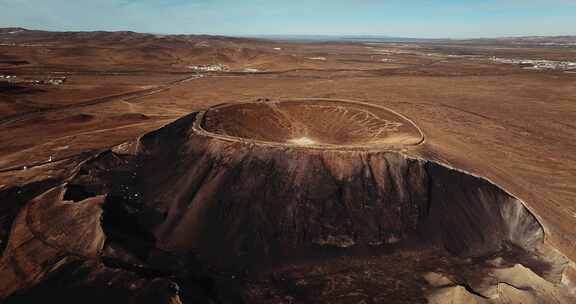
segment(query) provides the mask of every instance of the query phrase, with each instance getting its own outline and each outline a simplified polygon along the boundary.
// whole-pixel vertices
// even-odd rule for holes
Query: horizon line
[[[194,33],[172,33],[150,32],[127,30],[100,30],[96,29],[86,30],[55,30],[35,28],[30,28],[18,26],[0,26],[0,29],[19,29],[29,31],[40,31],[60,33],[89,32],[107,32],[111,33],[120,32],[129,32],[143,34],[170,36],[188,35],[197,36],[201,35],[210,36],[218,36],[236,38],[286,38],[290,37],[299,38],[311,37],[342,38],[377,38],[400,39],[427,40],[470,40],[493,39],[528,38],[576,37],[576,33],[572,34],[535,35],[517,34],[511,34],[499,36],[475,36],[456,38],[448,36],[440,37],[410,36],[412,35],[402,36],[403,35],[378,34],[361,34],[363,33],[351,34],[321,33],[315,34],[310,33],[276,34],[234,34],[212,33],[204,33],[200,32]]]

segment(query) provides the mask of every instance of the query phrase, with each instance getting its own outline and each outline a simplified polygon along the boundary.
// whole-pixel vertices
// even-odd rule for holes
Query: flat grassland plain
[[[576,110],[576,46],[569,44],[543,44],[511,40],[390,42],[340,41],[333,42],[279,41],[203,36],[164,36],[127,32],[59,33],[6,29],[0,31],[0,191],[58,177],[90,156],[168,124],[185,115],[224,103],[301,98],[351,100],[382,106],[406,116],[420,128],[425,138],[416,151],[406,147],[405,154],[432,160],[487,179],[521,200],[543,225],[546,241],[574,261],[576,256]],[[3,227],[0,239],[5,245],[11,221],[1,217]],[[0,210],[13,208],[0,205]]]

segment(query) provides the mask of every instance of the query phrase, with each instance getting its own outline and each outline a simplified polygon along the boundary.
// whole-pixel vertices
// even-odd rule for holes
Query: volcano
[[[425,135],[415,123],[398,113],[383,107],[353,101],[320,99],[293,99],[287,100],[225,104],[190,114],[158,130],[104,152],[80,165],[66,182],[37,198],[44,203],[21,209],[3,257],[19,263],[4,263],[3,274],[15,278],[0,289],[4,297],[39,285],[52,286],[56,272],[74,287],[98,284],[126,290],[127,297],[160,284],[167,295],[171,285],[157,280],[173,280],[181,286],[182,299],[203,297],[222,302],[279,303],[286,300],[332,303],[345,299],[359,301],[380,292],[389,303],[426,303],[427,293],[436,294],[431,299],[439,303],[451,297],[464,297],[486,301],[500,295],[502,279],[486,280],[490,269],[501,268],[532,274],[545,282],[558,280],[555,265],[541,260],[544,232],[539,222],[520,200],[486,179],[436,162],[413,156],[425,141]],[[30,229],[29,216],[44,213],[42,220],[35,225],[55,226],[73,223],[73,232],[60,229]],[[531,299],[551,297],[537,288],[530,292],[510,287],[508,294],[525,293]],[[50,254],[39,258],[35,253],[50,247]],[[33,269],[28,276],[21,276],[17,268]],[[62,256],[83,264],[72,267]],[[434,288],[443,288],[440,299]],[[67,212],[50,212],[55,208],[62,208]],[[63,234],[70,240],[64,247]],[[30,245],[29,239],[42,240]]]

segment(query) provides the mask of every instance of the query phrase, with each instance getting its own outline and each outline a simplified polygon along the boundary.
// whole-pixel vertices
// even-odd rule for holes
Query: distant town
[[[517,65],[525,69],[542,70],[565,70],[563,71],[572,70],[576,70],[576,62],[564,61],[545,60],[521,59],[514,59],[504,58],[492,57],[492,61],[497,63],[508,64],[512,64]]]

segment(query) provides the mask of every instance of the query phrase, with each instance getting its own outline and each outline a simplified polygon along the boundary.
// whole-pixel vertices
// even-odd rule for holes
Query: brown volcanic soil
[[[397,147],[408,158],[430,160],[484,177],[524,203],[544,228],[545,244],[554,246],[571,259],[576,259],[574,225],[576,183],[574,154],[576,74],[550,71],[527,71],[515,66],[495,64],[488,60],[489,56],[575,60],[572,48],[533,48],[463,45],[319,44],[278,43],[208,37],[159,37],[129,33],[116,33],[80,34],[25,33],[2,38],[1,53],[10,60],[25,61],[31,64],[0,64],[0,73],[34,79],[54,72],[66,74],[69,78],[63,86],[27,85],[16,91],[0,91],[0,164],[3,168],[0,174],[0,195],[9,207],[3,209],[2,247],[6,245],[7,228],[21,208],[32,198],[72,175],[79,161],[89,156],[74,156],[86,151],[95,152],[135,138],[189,113],[223,103],[245,102],[263,98],[274,100],[297,97],[329,98],[359,100],[399,112],[413,120],[426,136],[421,145]],[[431,265],[461,265],[455,257],[445,264],[436,262],[412,268],[412,263],[401,264],[415,256],[436,261],[452,255],[431,248],[416,251],[387,249],[373,261],[382,266],[388,259],[401,267],[387,272],[363,256],[347,258],[336,255],[328,267],[310,260],[312,255],[262,272],[265,278],[254,276],[243,282],[225,280],[223,274],[216,276],[218,290],[244,290],[247,302],[316,302],[323,297],[331,302],[347,302],[337,291],[375,285],[368,290],[349,295],[356,302],[358,296],[378,302],[374,291],[384,288],[387,296],[394,288],[381,286],[404,286],[402,282],[412,281],[421,282],[399,290],[411,304],[430,293],[415,292],[414,288],[429,286],[419,274],[429,272],[458,273],[460,268],[449,266],[430,269]],[[90,287],[121,273],[138,281],[124,266],[90,273],[107,273],[101,281],[79,273],[84,269],[101,269],[93,265],[83,266],[72,272]],[[202,79],[187,69],[186,64],[229,64],[232,72],[203,73]],[[558,271],[543,271],[514,253],[507,264],[521,263],[545,278],[558,277]],[[474,260],[470,263],[464,258],[463,265],[482,277],[492,268]],[[354,275],[338,276],[340,263],[369,265],[355,269]],[[378,286],[378,275],[360,275],[371,271],[399,279]],[[483,289],[474,285],[475,275],[455,281],[476,291]],[[228,120],[223,120],[216,129],[229,135]],[[258,132],[248,131],[251,121],[239,135],[252,138]],[[463,52],[473,53],[474,58],[447,56]],[[323,275],[307,280],[303,275],[320,271]],[[341,139],[320,135],[329,145]],[[365,141],[350,135],[346,145]],[[243,68],[258,68],[260,73],[243,73]],[[76,277],[60,278],[56,282],[73,282]],[[277,136],[262,137],[258,140],[279,141]],[[76,121],[84,114],[94,117],[83,122]],[[311,145],[309,140],[296,141],[299,146]],[[415,269],[408,278],[403,269]],[[354,158],[344,157],[344,163],[350,164]],[[321,294],[310,294],[311,290],[324,290]],[[189,290],[198,289],[178,281]],[[566,282],[574,272],[566,271]],[[50,283],[43,291],[57,286]],[[296,115],[306,121],[317,120]],[[137,288],[147,285],[142,279]],[[326,60],[310,59],[324,56]],[[287,135],[281,141],[293,139]],[[171,158],[163,157],[161,163]]]

